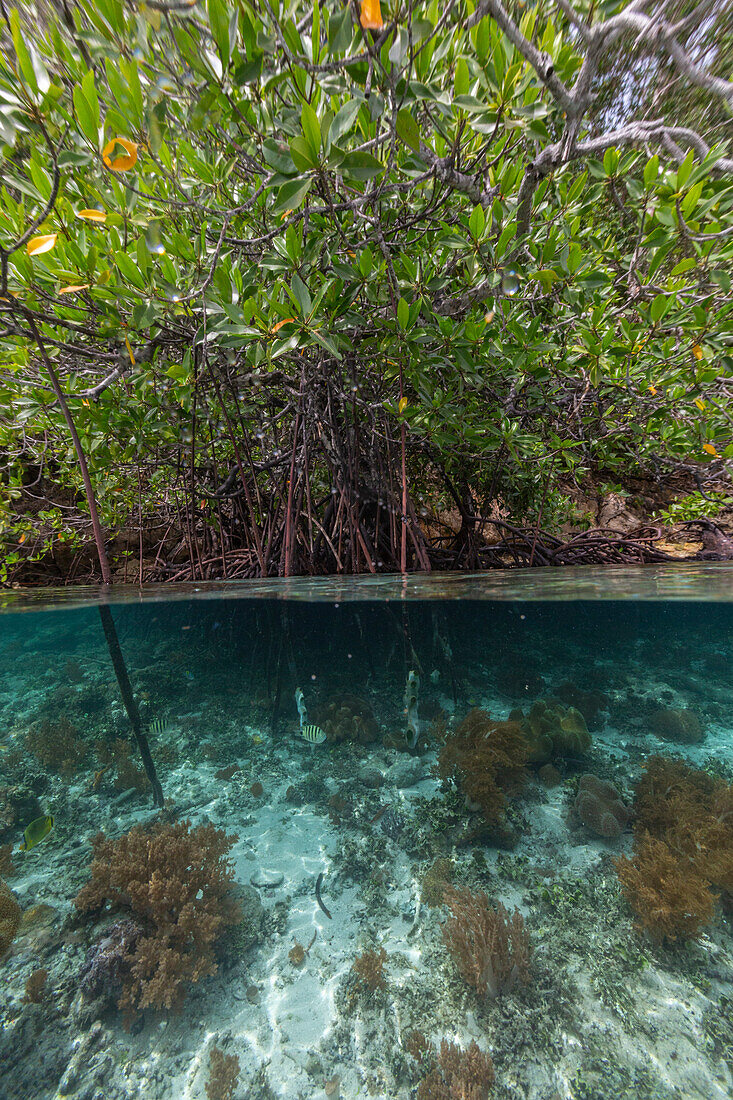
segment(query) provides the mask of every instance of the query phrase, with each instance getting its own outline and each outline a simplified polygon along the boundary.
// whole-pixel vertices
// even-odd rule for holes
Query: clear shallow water
[[[733,1093],[733,959],[729,891],[733,889],[733,819],[726,802],[733,773],[733,608],[729,566],[528,572],[477,577],[320,579],[114,595],[111,613],[165,799],[162,812],[153,807],[93,593],[9,593],[0,623],[0,857],[11,846],[13,867],[2,872],[24,915],[0,967],[0,1097],[201,1100],[216,1091],[216,1059],[228,1058],[233,1098],[377,1097],[450,1098],[449,1056],[440,1057],[441,1040],[455,1044],[458,1095],[470,1096],[464,1053],[475,1043],[493,1062],[493,1078],[474,1054],[474,1096],[531,1098],[730,1097]],[[494,952],[491,981],[471,912],[495,924],[498,903],[523,918],[522,940],[506,966]],[[27,852],[17,851],[27,824],[46,813],[55,817],[52,830]],[[311,744],[301,734],[295,689],[302,689],[306,723],[327,732],[325,743]],[[202,841],[206,824],[232,838],[218,855]],[[97,842],[96,897],[90,901],[92,838],[101,830],[110,842]],[[642,854],[649,829],[663,882]],[[460,954],[451,900],[472,946]],[[0,892],[0,934],[13,909]],[[417,692],[405,690],[411,670],[421,678]],[[651,804],[638,795],[654,776]],[[230,878],[215,879],[224,859]]]

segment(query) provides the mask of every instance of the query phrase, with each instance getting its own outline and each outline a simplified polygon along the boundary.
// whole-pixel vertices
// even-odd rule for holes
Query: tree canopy
[[[704,478],[724,472],[732,453],[733,96],[730,3],[682,2],[435,0],[292,1],[60,0],[32,11],[5,9],[0,62],[0,447],[3,457],[0,511],[8,580],[26,559],[87,543],[96,509],[103,542],[121,534],[112,557],[132,553],[147,576],[239,575],[472,565],[491,508],[548,522],[564,507],[563,485],[595,473],[613,483],[634,469],[656,476],[682,463]],[[461,529],[441,526],[441,511],[457,513]]]

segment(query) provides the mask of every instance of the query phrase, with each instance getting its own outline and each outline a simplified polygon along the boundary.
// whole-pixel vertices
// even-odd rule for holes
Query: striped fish
[[[326,741],[327,737],[326,733],[319,726],[311,724],[307,724],[302,727],[301,732],[303,738],[312,744],[320,744]]]
[[[169,723],[167,719],[157,718],[152,721],[149,726],[149,729],[151,733],[158,735],[162,734],[168,727]]]

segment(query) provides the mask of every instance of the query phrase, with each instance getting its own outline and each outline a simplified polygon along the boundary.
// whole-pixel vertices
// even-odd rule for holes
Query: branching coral
[[[22,911],[13,893],[5,883],[0,879],[0,959],[5,953],[14,939],[20,925]]]
[[[67,776],[77,772],[87,756],[87,744],[77,737],[77,731],[67,717],[63,716],[53,723],[47,718],[39,725],[33,726],[26,734],[26,747],[46,769]]]
[[[713,916],[715,899],[709,888],[710,884],[697,873],[689,861],[681,861],[662,840],[658,840],[646,833],[636,842],[634,858],[622,856],[616,861],[616,869],[623,889],[632,908],[639,917],[639,927],[643,927],[659,938],[694,938],[703,926],[710,923]]]
[[[494,721],[486,711],[474,707],[463,720],[441,749],[437,768],[439,776],[457,781],[469,804],[481,809],[488,820],[495,821],[501,817],[505,804],[505,792],[515,791],[524,779],[528,752],[527,743],[517,722]]]
[[[490,1089],[494,1081],[494,1069],[491,1057],[480,1050],[476,1042],[472,1041],[466,1051],[444,1039],[436,1060],[434,1049],[428,1046],[421,1060],[426,1061],[431,1054],[436,1063],[430,1073],[421,1081],[416,1094],[417,1100],[487,1100]]]
[[[238,905],[228,896],[233,875],[230,861],[224,858],[236,839],[206,824],[191,830],[189,821],[169,825],[155,825],[149,832],[138,826],[114,841],[100,833],[92,840],[94,851],[90,880],[81,890],[75,901],[81,911],[95,911],[108,905],[130,911],[144,929],[125,963],[125,972],[119,1005],[128,1019],[147,1006],[175,1008],[181,1005],[189,982],[195,982],[217,971],[213,948],[225,927],[239,921]]]
[[[615,863],[624,892],[641,925],[657,936],[670,939],[695,937],[713,918],[716,899],[714,887],[729,895],[733,890],[733,787],[679,761],[652,756],[647,763],[636,790],[635,850],[632,859],[623,857]]]
[[[236,1055],[226,1055],[221,1049],[214,1045],[210,1052],[210,1075],[205,1087],[206,1093],[209,1100],[231,1100],[240,1075],[240,1061]]]
[[[144,771],[134,763],[131,757],[131,742],[122,738],[118,738],[112,741],[98,741],[95,746],[98,759],[103,769],[101,773],[97,773],[100,777],[109,769],[114,767],[116,773],[114,786],[118,790],[134,789],[143,794],[149,789],[150,783]]]
[[[531,956],[531,945],[521,913],[516,909],[511,915],[500,903],[495,910],[490,908],[486,894],[482,892],[474,894],[469,890],[446,888],[444,898],[452,914],[442,929],[446,946],[463,978],[482,996],[496,997],[501,993],[511,991],[518,982],[524,984],[529,980],[529,964]]]
[[[629,808],[621,801],[619,793],[613,785],[605,782],[590,773],[580,777],[578,794],[574,806],[576,813],[585,827],[597,836],[605,838],[616,838],[622,833],[628,822],[631,815]]]
[[[364,990],[372,992],[386,987],[386,978],[384,974],[384,965],[387,959],[387,953],[381,946],[378,951],[373,949],[366,949],[353,963],[352,970]]]

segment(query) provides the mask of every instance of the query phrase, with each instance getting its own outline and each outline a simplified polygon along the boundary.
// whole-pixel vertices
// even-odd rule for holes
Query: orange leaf
[[[657,395],[657,390],[655,386],[651,384],[648,387],[649,392],[653,395]]]
[[[694,356],[698,361],[702,359],[703,355],[702,348],[697,344],[692,346],[692,351]]]
[[[77,212],[78,217],[91,221],[102,222],[106,221],[106,213],[97,209],[90,209],[83,209]]]
[[[127,139],[119,137],[115,137],[109,141],[103,150],[102,156],[105,166],[116,172],[121,172],[129,170],[136,164],[138,156],[138,147],[137,143],[132,142]],[[117,144],[125,150],[127,155],[123,156],[118,156],[112,161],[110,155]]]
[[[24,533],[20,535],[19,540],[18,540],[21,544],[25,542],[26,538],[26,534]]]
[[[84,284],[80,285],[71,285],[59,288],[58,294],[66,294],[81,291],[85,289],[89,289],[90,285],[88,284]]]
[[[716,457],[720,457],[714,445],[708,443],[704,443],[702,448],[706,453]]]
[[[362,28],[373,30],[379,30],[383,28],[383,20],[381,10],[380,0],[362,0],[361,6],[360,21]]]
[[[295,318],[287,318],[282,320],[275,324],[271,330],[271,334],[275,334],[286,324],[295,321]]]
[[[38,255],[50,251],[55,245],[58,233],[51,234],[34,237],[29,240],[26,246],[27,255]]]

